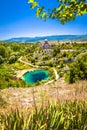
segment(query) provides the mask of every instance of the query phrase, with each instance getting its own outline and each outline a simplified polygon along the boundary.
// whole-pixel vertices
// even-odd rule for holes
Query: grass
[[[7,102],[0,94],[0,108],[3,108],[7,106]]]
[[[6,113],[0,115],[0,130],[86,130],[87,128],[87,103],[83,102],[73,101],[74,102],[69,101],[62,104],[54,104],[48,103],[48,105],[44,107],[42,104],[42,107],[39,109],[38,110],[35,106],[35,110],[33,110],[30,114],[30,111],[28,109],[22,112],[21,113],[18,109],[14,110],[10,110],[12,111],[8,114]]]
[[[16,70],[17,70],[30,69],[32,68],[30,66],[23,63],[21,63],[17,61],[17,62],[14,63],[9,66]]]

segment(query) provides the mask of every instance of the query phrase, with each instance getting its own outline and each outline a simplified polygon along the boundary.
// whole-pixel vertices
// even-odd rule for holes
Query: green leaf
[[[30,0],[27,2],[32,3],[34,2],[34,0]]]
[[[46,12],[42,12],[42,17],[43,19],[46,14]]]
[[[30,8],[32,8],[32,9],[36,7],[37,5],[38,7],[38,2],[33,2]]]
[[[39,17],[42,12],[44,8],[43,6],[42,8],[38,8],[36,11],[36,17]]]
[[[77,16],[81,16],[85,14],[87,14],[87,5],[84,0],[80,1],[76,0],[57,0],[58,4],[57,9],[55,6],[54,8],[49,10],[50,9],[45,9],[42,7],[41,7],[37,9],[36,10],[36,17],[39,17],[45,20],[48,18],[52,18],[53,19],[58,20],[63,24],[69,21],[74,20]],[[37,5],[38,7],[38,2],[37,2],[34,0],[28,0],[31,5],[30,8],[32,9],[36,7]]]
[[[16,123],[15,121],[14,125],[13,130],[16,130],[17,121]]]

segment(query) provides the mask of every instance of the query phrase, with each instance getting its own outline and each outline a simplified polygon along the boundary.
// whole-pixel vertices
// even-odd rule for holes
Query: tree
[[[78,80],[80,80],[87,79],[87,58],[86,54],[84,55],[83,56],[78,58],[76,62],[75,62],[70,65],[70,69],[69,70],[65,76],[65,80],[69,82],[69,83],[73,83]]]
[[[55,57],[58,53],[59,55],[60,51],[59,47],[55,47],[53,51],[53,57]]]
[[[3,62],[3,59],[1,55],[0,57],[0,64],[4,63]]]
[[[44,61],[49,60],[49,56],[47,55],[42,57],[44,58],[43,59]]]
[[[4,59],[6,56],[6,50],[4,46],[0,46],[0,54]]]
[[[20,51],[20,45],[16,43],[13,43],[12,46],[12,50],[15,51]]]
[[[9,64],[15,63],[16,59],[17,61],[16,55],[15,57],[14,55],[10,57],[9,60]]]
[[[36,17],[39,17],[44,19],[45,20],[48,18],[56,19],[57,20],[61,20],[59,21],[63,24],[71,20],[74,20],[77,16],[81,16],[85,14],[87,14],[87,0],[57,0],[58,7],[57,8],[55,7],[52,9],[47,9],[47,10],[43,7],[45,6],[41,7],[40,6],[38,2],[35,1],[37,0],[29,0],[29,2],[28,0],[29,4],[31,4],[30,8],[33,9],[36,7]]]

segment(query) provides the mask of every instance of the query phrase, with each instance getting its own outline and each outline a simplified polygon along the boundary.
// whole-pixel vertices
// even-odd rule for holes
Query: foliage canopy
[[[31,4],[30,8],[33,9],[36,7],[36,17],[40,17],[42,19],[46,20],[47,18],[51,18],[57,20],[58,20],[63,24],[64,24],[69,21],[72,20],[74,20],[77,16],[81,16],[85,14],[87,14],[87,1],[85,0],[57,0],[58,7],[54,7],[53,9],[49,9],[48,7],[47,11],[44,6],[41,7],[38,2],[35,1],[37,0],[28,0],[29,4]]]

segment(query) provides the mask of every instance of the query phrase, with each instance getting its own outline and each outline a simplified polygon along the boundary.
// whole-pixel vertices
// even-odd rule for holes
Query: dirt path
[[[55,75],[55,76],[56,81],[59,77],[59,76],[55,68],[53,68]]]
[[[55,80],[58,80],[59,78],[59,76],[55,68],[53,66],[53,70],[55,74]],[[46,85],[50,84],[54,82],[54,78],[53,80],[51,80],[45,83],[44,85]]]
[[[39,68],[39,66],[33,65],[30,63],[22,60],[22,57],[21,57],[17,60],[25,64],[35,68]]]

